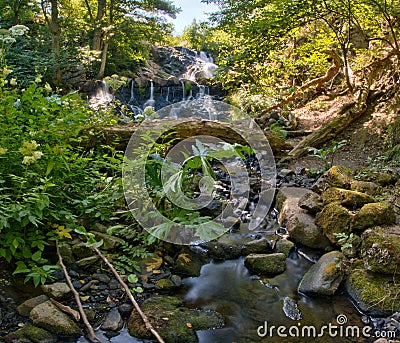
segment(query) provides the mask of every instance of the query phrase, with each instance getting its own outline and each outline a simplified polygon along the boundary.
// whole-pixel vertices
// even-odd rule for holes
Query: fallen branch
[[[110,269],[121,285],[124,289],[127,295],[135,308],[141,317],[146,327],[155,337],[160,343],[165,343],[163,339],[154,328],[149,321],[147,317],[143,312],[134,298],[128,286],[122,279],[118,272],[116,271],[114,267],[108,260],[100,251],[97,247],[93,247],[92,248],[97,254],[107,265]]]
[[[317,84],[316,90],[319,91],[322,87],[323,84],[331,80],[339,71],[342,63],[340,57],[335,53],[331,51],[325,51],[323,52],[333,58],[333,63],[324,76],[314,79],[310,81],[302,86],[290,96],[284,100],[277,104],[269,107],[261,112],[257,117],[261,117],[264,116],[270,112],[287,104],[295,99],[304,93],[304,91],[313,86]]]
[[[63,259],[60,253],[59,248],[58,241],[56,241],[56,249],[60,265],[66,278],[67,283],[73,294],[79,310],[82,320],[84,323],[88,331],[88,339],[93,342],[96,341],[100,343],[104,343],[103,342],[99,337],[97,337],[93,329],[88,320],[81,303],[79,294],[74,287],[72,283],[71,279],[65,266],[63,262]]]

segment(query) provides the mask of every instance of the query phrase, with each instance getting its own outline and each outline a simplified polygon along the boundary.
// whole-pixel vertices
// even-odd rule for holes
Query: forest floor
[[[387,151],[388,127],[393,118],[393,109],[388,105],[384,103],[380,103],[346,128],[345,130],[337,135],[334,141],[339,142],[343,140],[348,142],[334,154],[334,159],[333,164],[345,166],[355,170],[358,168],[370,166],[376,163]],[[316,131],[325,123],[331,120],[340,105],[349,100],[347,97],[340,97],[332,100],[328,95],[322,95],[293,111],[298,123],[297,130]],[[290,170],[298,167],[317,168],[323,168],[325,163],[313,155],[309,155],[293,160],[289,166]],[[303,139],[301,137],[288,139],[288,143],[295,146]],[[328,142],[325,146],[326,149],[331,146],[332,142]]]

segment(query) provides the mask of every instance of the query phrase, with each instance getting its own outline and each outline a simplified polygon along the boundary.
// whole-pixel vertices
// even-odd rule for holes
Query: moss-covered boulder
[[[176,289],[177,287],[174,282],[170,279],[161,279],[156,282],[156,289],[163,292],[167,292],[167,293]]]
[[[336,187],[346,189],[351,189],[351,184],[353,180],[353,173],[351,169],[345,167],[339,166],[332,166],[329,170],[322,175],[313,186],[312,190],[317,193],[320,194],[328,188],[331,187]]]
[[[373,182],[365,181],[353,180],[351,183],[351,190],[354,190],[360,192],[365,193],[372,196],[379,194],[381,187],[377,185],[377,184]]]
[[[353,300],[354,304],[365,314],[373,316],[387,316],[392,314],[397,311],[400,311],[400,295],[399,291],[400,277],[391,275],[385,275],[373,273],[364,270],[364,267],[361,261],[353,265],[353,269],[348,277],[346,281],[346,289],[348,293]]]
[[[7,343],[24,342],[47,343],[57,343],[58,341],[57,336],[49,332],[44,329],[37,327],[31,324],[26,324],[21,328],[11,333],[4,337],[4,341]]]
[[[328,238],[331,243],[337,243],[336,234],[341,233],[350,234],[350,225],[352,216],[351,212],[338,203],[331,203],[325,206],[321,212],[316,215],[315,221],[316,225],[323,231],[324,235]]]
[[[274,252],[279,253],[283,253],[287,258],[294,247],[295,245],[292,241],[285,239],[279,239],[276,243],[274,248]]]
[[[58,335],[67,335],[78,336],[82,335],[82,332],[75,322],[65,313],[60,310],[50,301],[45,302],[40,304],[33,308],[30,313],[30,318],[35,326],[38,326]]]
[[[280,274],[284,272],[286,268],[286,255],[282,253],[275,253],[271,254],[251,254],[247,256],[244,261],[245,266],[252,272],[256,274],[265,275],[275,275]]]
[[[241,250],[241,255],[245,256],[254,253],[262,253],[271,252],[271,244],[268,238],[264,237],[263,238],[255,240],[249,241],[242,245]]]
[[[313,265],[303,277],[298,287],[298,292],[313,295],[333,295],[337,290],[344,278],[344,274],[339,267],[340,262],[344,257],[343,253],[336,251],[332,251],[322,256],[317,263]]]
[[[190,250],[185,250],[177,256],[173,269],[174,273],[182,275],[193,276],[199,276],[201,268],[204,264],[208,263],[210,259],[209,258],[205,258],[199,254],[197,254]]]
[[[362,246],[361,250],[365,268],[370,271],[389,275],[400,274],[400,226],[392,226],[388,227],[376,227],[365,231],[361,237],[362,239]]]
[[[331,187],[325,191],[322,195],[322,200],[325,206],[326,205],[333,202],[337,202],[346,207],[350,209],[354,209],[361,208],[363,205],[374,202],[374,198],[367,194],[356,191],[348,190],[335,187]]]
[[[351,229],[361,231],[375,226],[386,225],[390,225],[396,223],[396,216],[394,210],[393,205],[388,202],[381,202],[377,203],[370,203],[363,206],[360,210],[354,217],[351,223]]]
[[[141,309],[148,318],[152,325],[167,343],[193,343],[198,341],[195,330],[209,330],[223,327],[224,323],[223,317],[219,313],[210,310],[206,310],[191,309],[184,307],[181,300],[175,297],[167,296],[155,296],[144,301],[141,305]],[[144,325],[142,319],[136,311],[133,311],[129,319],[127,326],[130,334],[136,338],[149,339],[154,338]]]

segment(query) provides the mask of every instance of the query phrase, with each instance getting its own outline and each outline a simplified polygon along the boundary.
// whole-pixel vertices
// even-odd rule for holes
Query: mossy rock
[[[21,328],[9,334],[4,338],[6,342],[27,342],[25,341],[31,342],[50,343],[54,343],[58,342],[57,336],[39,327],[35,326],[31,324],[26,324]]]
[[[318,213],[315,219],[315,222],[318,227],[321,228],[324,234],[329,240],[331,242],[336,244],[338,240],[335,235],[339,233],[344,233],[348,235],[350,232],[350,225],[352,214],[345,208],[338,203],[331,203],[324,207],[322,211]]]
[[[286,268],[286,255],[282,253],[275,253],[271,254],[251,254],[247,256],[244,261],[245,266],[252,272],[257,274],[264,275],[275,275],[280,274],[284,272]]]
[[[351,190],[352,190],[368,194],[369,195],[374,196],[379,194],[382,188],[373,182],[353,180],[351,183]]]
[[[217,312],[209,310],[200,310],[183,307],[181,300],[175,297],[167,296],[156,296],[148,299],[141,304],[141,309],[148,318],[152,325],[166,342],[183,343],[193,343],[198,341],[195,330],[209,330],[223,327],[224,323],[223,317]],[[136,338],[149,339],[154,338],[144,325],[142,319],[136,311],[133,311],[127,325],[130,334]]]
[[[275,252],[278,253],[283,253],[287,258],[294,247],[296,245],[292,242],[286,239],[281,239],[277,241],[275,245]]]
[[[322,256],[307,272],[302,279],[299,285],[298,290],[300,293],[320,295],[333,295],[337,290],[343,280],[344,275],[339,266],[340,261],[345,257],[341,252],[333,251]]]
[[[363,205],[374,202],[374,198],[371,196],[360,192],[333,187],[326,190],[322,195],[322,200],[325,206],[326,205],[333,202],[337,202],[346,207],[352,209],[361,208]]]
[[[328,183],[329,183],[331,187],[337,187],[346,189],[350,189],[353,178],[353,174],[352,170],[346,167],[340,166],[332,166],[323,176]]]
[[[180,254],[178,255],[173,269],[174,273],[182,275],[193,276],[195,277],[200,275],[201,267],[205,264],[209,262],[210,258],[205,258],[199,254],[197,254],[189,250],[185,250]]]
[[[353,299],[355,304],[361,311],[367,315],[376,316],[388,316],[400,310],[400,293],[399,291],[400,277],[396,276],[397,277],[387,275],[377,274],[365,271],[361,261],[353,265],[353,269],[348,277],[346,281],[346,289],[351,298]]]
[[[393,226],[391,227],[376,227],[365,231],[362,236],[362,246],[361,250],[365,268],[370,271],[377,273],[387,274],[389,275],[400,274],[400,226]]]
[[[351,229],[361,231],[375,226],[386,225],[390,225],[396,223],[396,217],[393,206],[388,202],[380,202],[378,203],[370,203],[363,206],[360,210],[353,218],[351,224]]]
[[[172,280],[168,279],[161,279],[156,282],[156,289],[161,290],[159,291],[169,292],[177,288],[175,284]]]
[[[313,192],[309,192],[311,193],[307,193],[299,199],[298,204],[299,207],[303,209],[307,210],[308,213],[315,215],[322,210],[323,206],[320,196],[317,193]]]

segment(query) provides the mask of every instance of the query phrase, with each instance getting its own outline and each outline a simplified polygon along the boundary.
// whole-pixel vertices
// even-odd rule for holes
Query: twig
[[[60,265],[63,271],[66,278],[67,283],[71,290],[73,294],[83,321],[88,331],[88,339],[93,342],[96,341],[100,343],[104,343],[103,342],[99,337],[97,337],[94,331],[92,326],[91,326],[83,309],[80,299],[79,294],[74,287],[72,283],[71,279],[65,266],[63,262],[63,259],[60,253],[59,248],[58,241],[56,241],[56,249],[59,260]]]
[[[121,285],[124,289],[127,295],[144,322],[146,327],[155,337],[160,343],[165,343],[163,339],[150,323],[147,317],[143,312],[134,298],[128,286],[122,279],[118,272],[116,271],[114,267],[108,260],[100,251],[97,247],[93,247],[92,248],[98,255],[107,265],[110,269]]]

